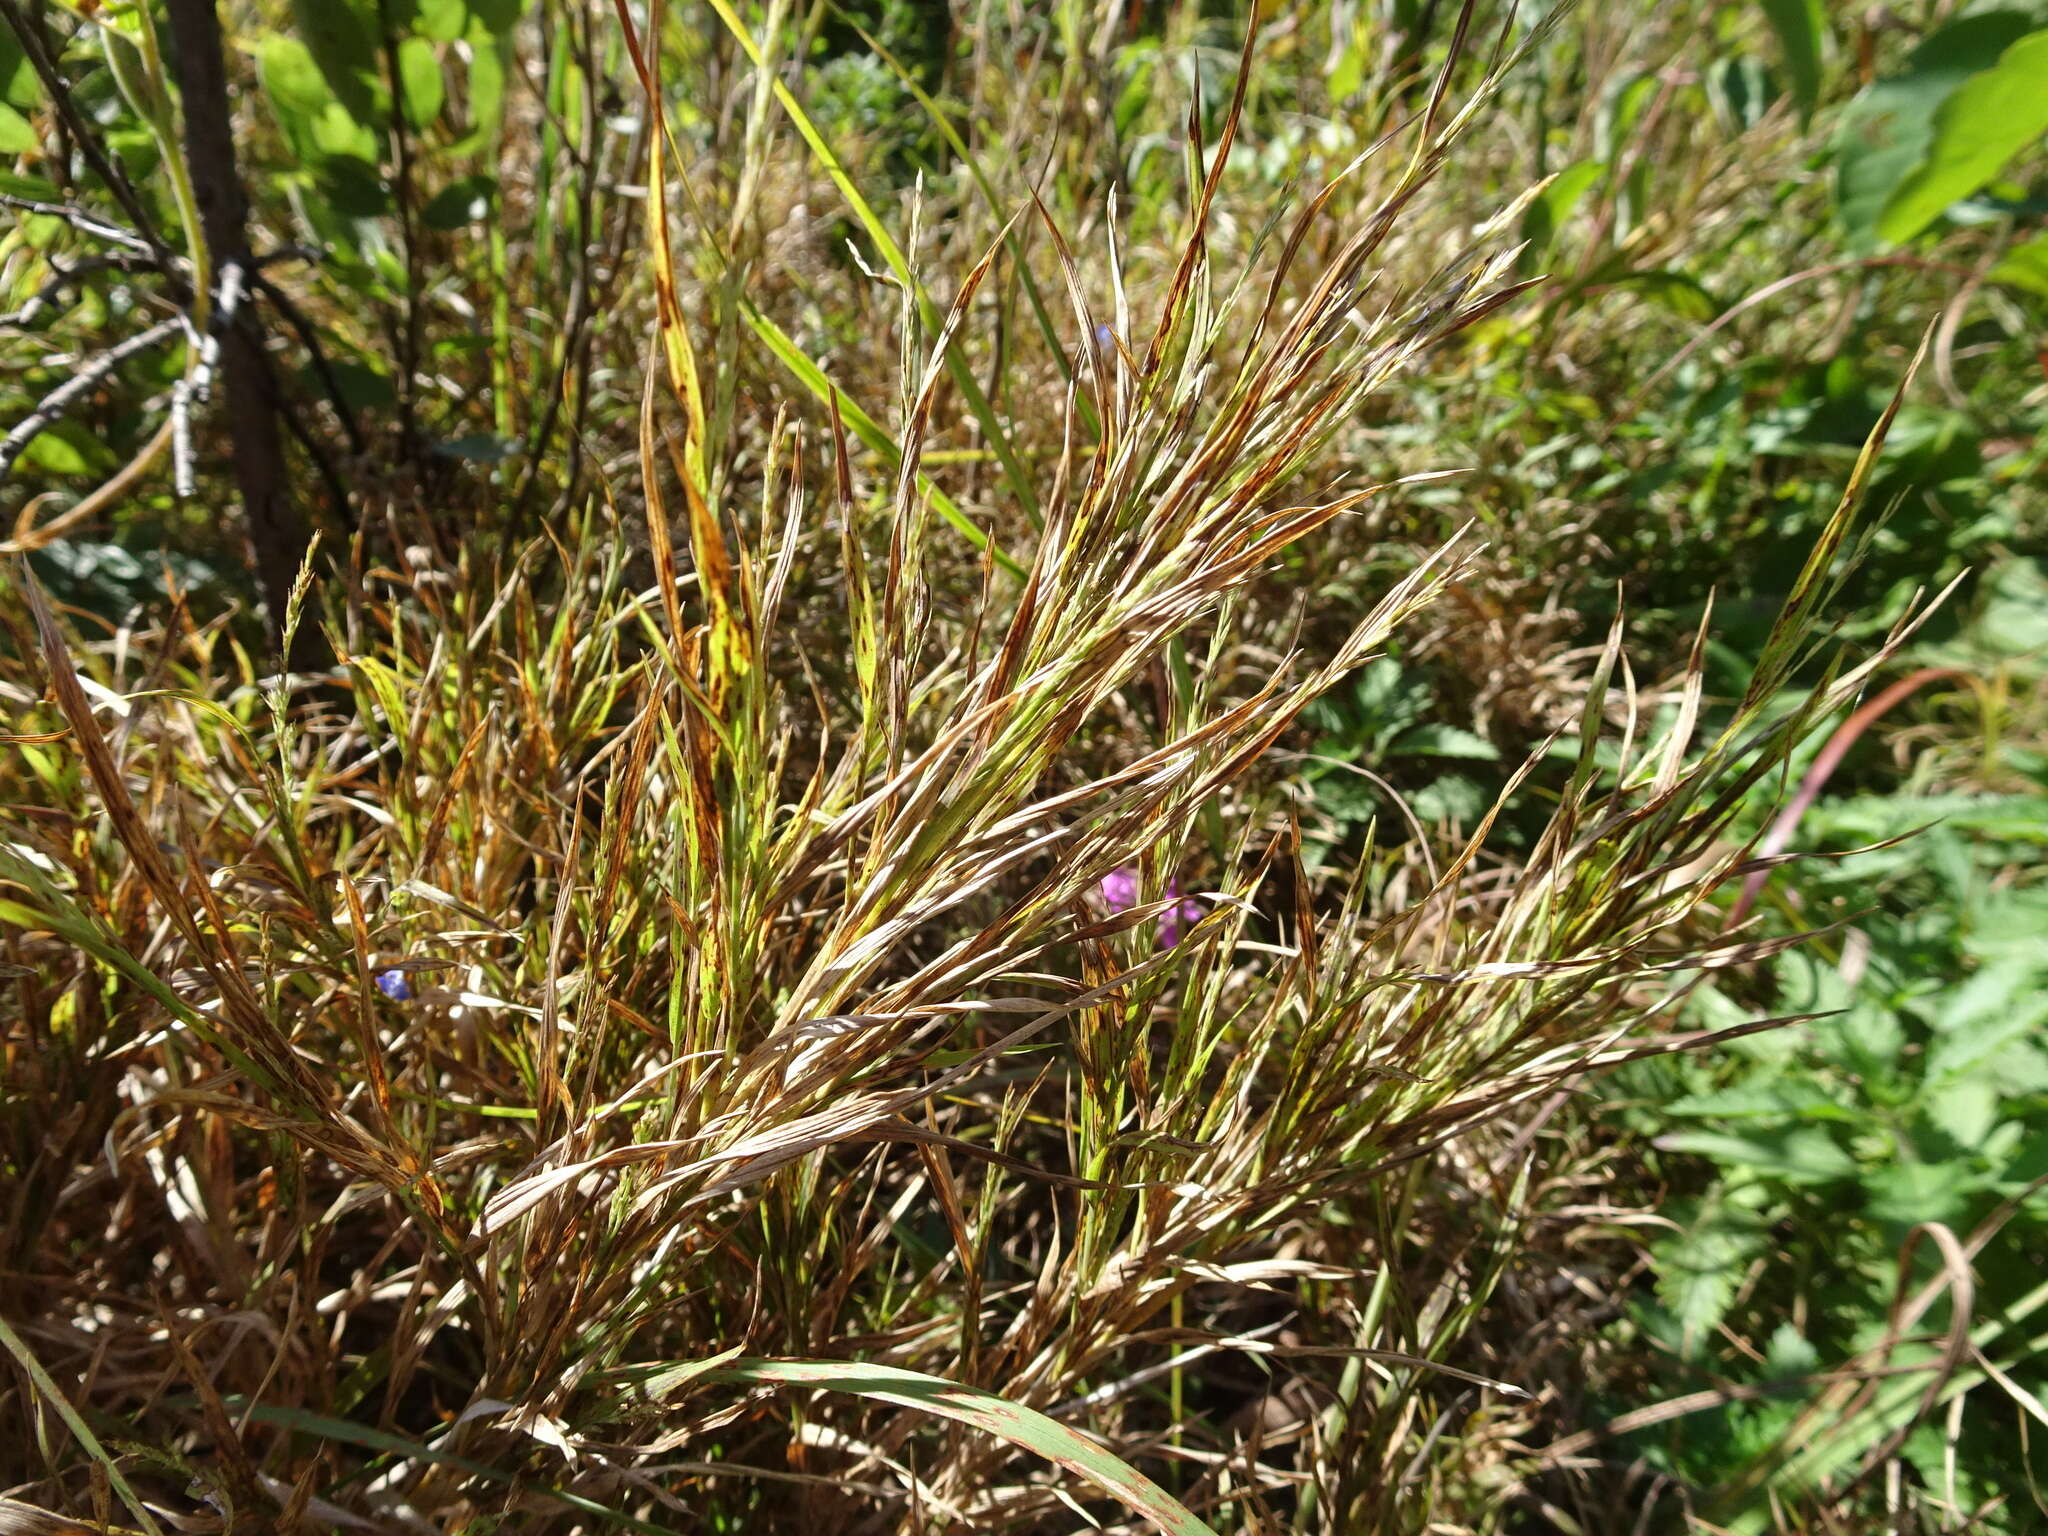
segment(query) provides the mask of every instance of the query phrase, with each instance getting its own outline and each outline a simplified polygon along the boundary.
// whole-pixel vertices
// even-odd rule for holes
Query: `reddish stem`
[[[1854,742],[1874,722],[1894,706],[1934,680],[1965,675],[1957,668],[1929,667],[1918,670],[1897,681],[1866,702],[1839,726],[1806,772],[1795,795],[1775,821],[1758,850],[1759,857],[1768,858],[1782,851],[1789,843],[1802,815],[1813,803]],[[1746,879],[1739,898],[1728,919],[1729,928],[1741,923],[1753,906],[1773,870],[1769,867],[1753,871]]]

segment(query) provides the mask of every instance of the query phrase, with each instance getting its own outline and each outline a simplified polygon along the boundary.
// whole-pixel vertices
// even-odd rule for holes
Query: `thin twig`
[[[58,72],[39,28],[28,21],[15,0],[0,0],[0,14],[12,29],[80,154],[121,206],[137,232],[127,237],[136,247],[149,253],[162,270],[175,277],[177,261],[167,245],[157,236],[146,209],[117,162],[105,152],[88,124],[78,113],[76,92]]]
[[[18,458],[32,440],[57,422],[72,405],[92,390],[125,361],[181,332],[187,323],[182,315],[161,322],[119,343],[81,368],[76,374],[45,397],[32,412],[0,441],[0,484],[4,484]]]
[[[1898,703],[1932,681],[1964,675],[1956,668],[1931,667],[1920,669],[1895,682],[1866,703],[1838,727],[1806,773],[1794,797],[1773,824],[1757,852],[1758,859],[1771,859],[1788,845],[1801,817],[1816,799],[1850,747],[1872,723]],[[1740,924],[1754,905],[1775,866],[1768,865],[1749,874],[1725,926],[1731,929]]]
[[[353,410],[349,405],[320,340],[317,325],[287,293],[268,278],[258,273],[250,279],[252,288],[270,302],[298,336],[308,353],[312,367],[321,382],[349,440],[351,451],[359,457],[366,452],[365,440]]]
[[[69,204],[52,203],[0,191],[0,206],[29,214],[58,218],[70,224],[82,233],[121,245],[138,254],[151,255],[148,242],[126,229],[107,220],[102,216]]]
[[[53,306],[59,294],[85,277],[104,270],[133,272],[151,269],[151,264],[138,253],[89,257],[68,265],[52,261],[52,276],[15,312],[0,315],[0,327],[17,330],[26,330],[45,309]]]

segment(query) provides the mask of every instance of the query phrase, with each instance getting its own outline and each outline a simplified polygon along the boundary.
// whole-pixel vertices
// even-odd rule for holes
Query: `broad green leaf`
[[[1758,123],[1777,95],[1773,76],[1756,57],[1733,55],[1717,60],[1707,71],[1706,80],[1713,102],[1739,132],[1745,132]]]
[[[506,83],[506,65],[501,44],[480,26],[472,26],[469,36],[467,86],[464,104],[470,132],[454,149],[455,154],[471,154],[482,150],[496,133],[503,106]]]
[[[404,92],[404,114],[407,122],[415,128],[427,128],[439,117],[445,98],[445,88],[438,52],[432,43],[423,38],[409,37],[400,42],[397,49],[399,79]]]
[[[1759,0],[1777,39],[1793,95],[1804,115],[1809,114],[1818,99],[1821,83],[1821,54],[1826,31],[1826,21],[1820,0]]]
[[[52,183],[43,178],[0,171],[0,190],[20,198],[51,203],[62,202],[65,194]]]
[[[1451,821],[1470,826],[1485,814],[1489,801],[1487,791],[1475,780],[1461,773],[1445,773],[1409,796],[1409,805],[1414,814],[1425,823]]]
[[[934,1414],[982,1430],[1075,1472],[1173,1536],[1215,1536],[1214,1531],[1159,1486],[1091,1440],[1043,1414],[977,1388],[894,1367],[837,1361],[745,1359],[705,1373],[705,1378],[749,1385],[770,1384],[814,1387],[856,1395]]]
[[[435,42],[452,42],[462,37],[470,24],[470,8],[465,0],[418,0],[414,27],[419,36]]]
[[[1908,240],[1932,223],[1947,207],[1990,183],[2011,158],[2048,131],[2048,29],[2030,34],[2006,48],[1993,68],[1971,77],[1943,101],[1934,118],[1929,148],[1924,159],[1892,192],[1875,227],[1879,237],[1896,243]]]
[[[40,97],[40,83],[27,56],[10,28],[0,27],[0,100],[24,112],[34,107]]]
[[[451,230],[487,219],[496,189],[495,179],[485,175],[476,175],[453,182],[430,200],[422,211],[422,219],[430,228]]]
[[[300,376],[302,388],[317,394],[327,393],[329,379],[341,397],[341,403],[351,410],[372,410],[388,408],[395,403],[396,393],[388,375],[363,363],[343,358],[330,360],[324,377],[310,362],[301,369]]]
[[[1530,262],[1538,260],[1549,248],[1587,190],[1599,180],[1605,168],[1595,160],[1581,160],[1558,172],[1524,212],[1521,237],[1530,244]]]
[[[2025,290],[2041,297],[2048,297],[2048,234],[2008,249],[1989,275],[1992,280]]]
[[[309,121],[318,117],[336,98],[308,48],[297,39],[281,31],[267,31],[258,48],[259,78],[275,109],[284,117]]]
[[[15,155],[34,153],[40,148],[40,141],[33,127],[23,115],[10,105],[0,102],[0,153]]]
[[[345,158],[359,162],[367,168],[374,179],[379,147],[375,131],[353,116],[339,100],[330,100],[324,109],[308,123],[309,139],[315,151],[321,156]]]
[[[439,456],[472,463],[487,464],[501,463],[515,455],[521,446],[518,439],[497,437],[489,434],[471,434],[433,444],[431,451]]]
[[[348,218],[362,220],[375,219],[389,212],[391,207],[390,197],[373,164],[350,153],[331,153],[320,166],[319,187],[334,211]]]
[[[494,34],[502,34],[516,22],[525,6],[527,0],[468,0],[468,7],[471,14],[480,24]]]
[[[379,64],[379,29],[375,12],[362,0],[292,0],[291,8],[295,30],[334,94],[358,123],[371,124],[384,115],[389,103]]]
[[[1844,113],[1835,141],[1838,216],[1854,242],[1873,244],[1894,196],[1927,156],[1935,140],[1935,119],[1947,98],[1973,76],[1996,67],[2005,51],[2035,29],[2033,19],[2026,12],[2002,9],[1966,16],[1939,29],[1915,50],[1900,73],[1877,82],[1863,91]]]
[[[1332,102],[1343,102],[1357,92],[1364,82],[1375,38],[1373,32],[1363,24],[1354,24],[1350,41],[1336,53],[1327,76],[1327,88]]]
[[[115,460],[103,440],[75,421],[57,421],[36,436],[22,453],[21,462],[35,467],[50,475],[72,477],[106,473],[115,466]]]

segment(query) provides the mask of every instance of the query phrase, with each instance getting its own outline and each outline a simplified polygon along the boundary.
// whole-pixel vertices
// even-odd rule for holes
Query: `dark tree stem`
[[[234,476],[244,509],[247,534],[274,644],[281,644],[287,601],[308,550],[308,528],[293,498],[280,421],[281,409],[263,353],[260,331],[247,311],[221,335],[219,369],[229,421]],[[173,67],[182,99],[186,159],[213,272],[218,276],[230,263],[254,269],[248,242],[248,204],[237,166],[221,29],[215,0],[166,0]],[[302,624],[288,660],[295,667],[318,666],[322,649],[316,625]]]

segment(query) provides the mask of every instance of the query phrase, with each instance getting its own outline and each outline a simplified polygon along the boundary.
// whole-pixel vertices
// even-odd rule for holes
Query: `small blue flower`
[[[388,969],[376,974],[374,978],[375,984],[383,994],[394,1001],[403,1002],[412,1000],[414,995],[404,971]]]

